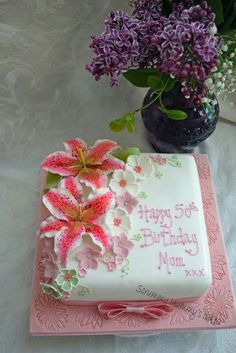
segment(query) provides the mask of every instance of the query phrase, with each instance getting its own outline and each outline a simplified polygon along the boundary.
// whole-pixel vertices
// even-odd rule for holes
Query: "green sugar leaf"
[[[49,191],[50,188],[57,187],[62,178],[60,175],[49,172],[47,173],[46,182],[46,186],[44,190],[45,193]]]
[[[125,150],[119,150],[119,151],[114,153],[114,156],[119,159],[125,162],[126,162],[129,156],[132,155],[139,155],[141,152],[139,148],[135,147],[131,147]]]

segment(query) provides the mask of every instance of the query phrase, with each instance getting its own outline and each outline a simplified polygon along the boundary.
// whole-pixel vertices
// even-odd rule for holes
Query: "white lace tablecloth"
[[[111,89],[107,80],[103,80],[97,83],[84,68],[86,63],[90,61],[90,53],[88,46],[91,34],[101,32],[103,28],[103,20],[109,10],[121,8],[128,9],[127,0],[0,0],[0,204],[0,240],[0,353],[57,352],[84,353],[100,351],[104,353],[175,352],[209,352],[232,353],[236,351],[236,330],[215,331],[187,333],[167,333],[144,337],[118,337],[114,336],[94,337],[30,337],[28,333],[28,319],[31,296],[30,292],[33,260],[36,217],[39,195],[39,166],[42,160],[47,154],[62,148],[62,141],[79,135],[91,144],[98,138],[109,138],[117,140],[124,147],[138,145],[144,151],[151,151],[151,147],[145,138],[141,122],[138,123],[138,131],[134,134],[123,133],[116,135],[109,131],[108,124],[110,120],[139,105],[145,92],[132,87],[123,80],[118,88]],[[236,152],[236,125],[222,121],[218,125],[216,132],[208,141],[201,146],[200,151],[208,153],[211,163],[229,260],[230,269],[233,276],[234,288],[236,289]]]

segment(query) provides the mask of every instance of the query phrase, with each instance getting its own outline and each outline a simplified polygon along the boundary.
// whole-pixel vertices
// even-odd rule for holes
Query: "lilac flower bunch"
[[[139,20],[133,18],[121,11],[111,12],[108,18],[105,22],[105,31],[99,36],[93,36],[91,45],[90,46],[95,54],[95,57],[90,65],[87,65],[87,69],[94,75],[96,80],[99,80],[102,75],[110,75],[111,79],[111,85],[118,85],[118,75],[131,69],[138,68],[139,66],[138,60],[139,56]]]
[[[91,48],[94,54],[93,62],[85,67],[92,73],[98,81],[103,75],[110,76],[112,85],[118,85],[118,78],[121,74],[133,84],[142,87],[151,87],[156,93],[156,99],[161,99],[161,95],[177,83],[181,84],[184,97],[196,105],[201,105],[208,93],[207,80],[220,64],[219,58],[222,45],[222,38],[217,32],[215,21],[215,15],[206,0],[196,5],[193,0],[183,0],[173,4],[170,14],[163,14],[163,4],[161,0],[132,0],[133,11],[130,15],[120,11],[110,13],[108,18],[105,22],[105,30],[101,35],[92,37]],[[176,119],[186,119],[186,114],[178,112]],[[145,108],[143,107],[129,114],[129,118],[133,119],[134,113]],[[160,106],[170,118],[174,114],[169,114],[167,108]]]
[[[173,7],[173,12],[165,22],[164,29],[155,35],[152,40],[158,46],[160,59],[158,69],[162,72],[170,75],[180,81],[183,87],[182,90],[186,98],[191,100],[196,104],[200,105],[203,98],[207,91],[207,86],[204,82],[210,75],[213,69],[219,65],[218,55],[220,51],[221,43],[220,37],[216,35],[217,31],[214,22],[215,17],[207,3],[204,1],[199,5],[188,8],[184,8],[183,3]]]

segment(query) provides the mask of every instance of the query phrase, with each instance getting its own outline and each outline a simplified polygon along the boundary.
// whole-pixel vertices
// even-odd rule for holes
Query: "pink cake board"
[[[212,286],[205,295],[196,301],[191,303],[175,303],[173,312],[168,316],[158,320],[145,318],[141,315],[133,313],[123,313],[114,319],[105,319],[102,315],[98,313],[96,305],[71,305],[65,304],[42,292],[40,285],[40,278],[42,275],[42,266],[41,262],[43,258],[41,244],[38,238],[36,238],[36,244],[32,292],[32,299],[30,319],[30,334],[35,335],[88,335],[157,333],[171,331],[181,331],[215,329],[236,328],[236,308],[232,285],[228,269],[227,259],[220,221],[210,169],[207,155],[201,154],[196,154],[195,157],[198,168],[201,186],[204,209],[211,257],[213,280]],[[38,222],[40,223],[46,216],[46,211],[41,201],[40,201]],[[44,182],[42,180],[42,191]]]

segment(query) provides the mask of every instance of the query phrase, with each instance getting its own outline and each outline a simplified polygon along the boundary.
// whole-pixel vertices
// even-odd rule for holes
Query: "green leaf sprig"
[[[187,114],[183,111],[174,109],[168,109],[162,104],[161,98],[164,92],[168,92],[175,86],[176,80],[172,78],[168,75],[160,75],[156,69],[149,68],[143,69],[129,70],[122,75],[132,84],[137,87],[148,87],[152,89],[154,94],[154,98],[147,104],[138,108],[131,112],[126,113],[120,118],[111,121],[109,127],[114,132],[120,132],[126,128],[130,133],[135,131],[135,117],[136,113],[144,110],[150,106],[159,99],[160,105],[159,109],[164,113],[171,119],[176,120],[182,120],[187,118]]]

